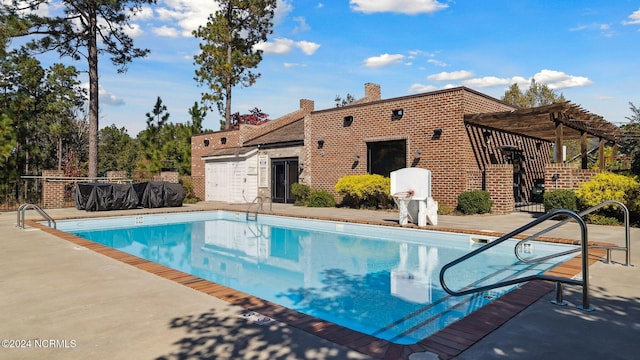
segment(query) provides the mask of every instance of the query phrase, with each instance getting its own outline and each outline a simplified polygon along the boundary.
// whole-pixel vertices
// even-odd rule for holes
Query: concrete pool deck
[[[280,322],[259,325],[242,318],[242,308],[115,260],[34,228],[16,229],[16,212],[0,213],[1,238],[0,243],[0,307],[0,340],[9,340],[9,345],[32,347],[20,348],[0,348],[0,358],[25,359],[43,358],[54,359],[116,358],[149,359],[364,359],[368,356]],[[640,250],[640,229],[631,229],[633,267],[597,262],[590,267],[592,312],[582,312],[575,307],[581,304],[581,289],[565,286],[565,298],[570,304],[564,308],[548,303],[554,298],[551,292],[455,357],[459,359],[521,359],[560,358],[636,359],[640,351]],[[532,220],[530,214],[515,213],[502,216],[440,216],[438,227],[506,233]],[[397,221],[397,213],[365,210],[304,208],[274,203],[273,212],[279,214],[389,224]],[[174,211],[221,209],[244,211],[247,206],[216,203],[201,203],[172,209],[146,209],[93,213],[71,209],[46,210],[56,219]],[[623,228],[589,225],[589,240],[623,244]],[[575,224],[568,224],[548,234],[557,238],[576,239],[579,233]],[[434,354],[415,353],[410,359],[432,359]],[[622,252],[613,252],[613,261],[624,262]],[[28,211],[27,219],[41,219],[37,213]]]

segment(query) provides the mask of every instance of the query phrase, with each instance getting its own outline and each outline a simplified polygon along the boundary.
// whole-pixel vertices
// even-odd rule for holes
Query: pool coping
[[[73,243],[137,268],[175,282],[245,309],[256,312],[327,340],[347,347],[377,359],[406,359],[410,354],[418,352],[429,352],[437,354],[440,359],[451,359],[465,350],[495,330],[554,289],[554,285],[546,281],[528,282],[478,310],[415,344],[407,345],[400,345],[365,334],[304,314],[210,281],[141,258],[49,227],[34,220],[27,220],[26,224]],[[544,274],[570,278],[581,273],[581,256],[576,256]],[[401,227],[397,224],[368,221],[359,221],[339,219],[329,217],[284,215],[269,213],[270,215],[396,227]],[[504,233],[455,229],[432,226],[427,228],[414,227],[420,230],[431,230],[500,237]],[[605,256],[604,249],[591,249],[589,256],[589,266]],[[540,236],[539,240],[556,243],[577,244],[579,241]],[[91,217],[111,217],[116,215],[93,213]],[[69,217],[68,220],[85,217]]]

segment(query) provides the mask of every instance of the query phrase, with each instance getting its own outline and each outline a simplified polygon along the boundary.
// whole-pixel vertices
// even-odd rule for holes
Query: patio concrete
[[[241,308],[85,249],[36,229],[16,229],[16,212],[0,213],[0,290],[0,340],[4,340],[0,349],[0,358],[23,359],[49,358],[54,359],[117,358],[145,359],[366,359],[364,355],[278,322],[260,326],[249,322],[241,316]],[[581,289],[566,287],[565,298],[570,306],[560,307],[550,304],[554,294],[549,294],[498,329],[459,355],[457,359],[522,359],[563,358],[636,359],[640,351],[640,273],[638,266],[628,267],[617,264],[596,263],[590,267],[592,313],[576,309],[581,303]],[[397,221],[397,212],[340,209],[304,208],[274,203],[273,213],[391,224]],[[530,214],[514,213],[502,216],[440,216],[438,228],[450,228],[507,232],[532,220]],[[169,211],[189,211],[221,208],[244,211],[247,206],[216,203],[201,203],[170,209],[146,209],[93,213],[69,209],[47,210],[55,219]],[[589,240],[623,244],[623,228],[589,225]],[[579,233],[575,224],[568,224],[548,234],[555,237],[575,239]],[[632,229],[632,264],[640,264],[640,229]],[[621,252],[614,252],[614,261],[624,262]],[[41,219],[36,212],[29,210],[27,218]],[[7,348],[6,345],[30,345],[30,348]],[[431,358],[426,354],[415,354],[413,358]]]

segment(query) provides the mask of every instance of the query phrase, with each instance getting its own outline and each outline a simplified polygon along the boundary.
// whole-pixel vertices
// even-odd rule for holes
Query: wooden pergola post
[[[563,125],[555,115],[556,114],[552,113],[552,117],[555,124],[555,163],[562,163],[564,159],[563,158],[563,146],[562,148],[563,140]]]
[[[600,172],[605,171],[605,165],[604,148],[606,144],[606,142],[604,138],[600,138],[599,140],[598,157],[598,168]]]
[[[585,131],[581,131],[580,145],[581,155],[581,168],[583,169],[587,169],[588,167],[587,146],[588,135]]]

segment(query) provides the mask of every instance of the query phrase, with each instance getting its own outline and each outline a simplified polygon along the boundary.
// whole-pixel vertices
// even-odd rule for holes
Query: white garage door
[[[206,187],[205,192],[205,201],[220,201],[232,203],[244,203],[251,202],[257,195],[257,176],[251,171],[248,175],[247,171],[248,165],[256,162],[256,157],[254,156],[245,159],[240,159],[236,161],[215,161],[207,162],[205,166]]]

